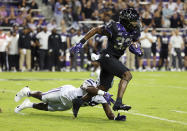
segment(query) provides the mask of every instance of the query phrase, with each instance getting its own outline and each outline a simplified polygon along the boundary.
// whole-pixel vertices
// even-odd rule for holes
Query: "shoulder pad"
[[[116,34],[117,28],[116,22],[112,20],[105,26],[105,28],[111,35],[112,36],[114,34]]]

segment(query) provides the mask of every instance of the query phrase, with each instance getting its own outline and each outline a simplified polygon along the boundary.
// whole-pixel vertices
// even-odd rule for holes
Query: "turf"
[[[103,110],[101,105],[96,107],[87,107],[81,108],[77,119],[73,119],[71,110],[63,112],[47,112],[30,109],[23,110],[24,115],[16,114],[14,112],[14,108],[22,102],[14,103],[14,97],[17,91],[26,85],[30,86],[31,90],[37,90],[46,91],[52,88],[58,87],[62,85],[69,84],[79,87],[83,80],[90,77],[90,72],[84,72],[80,73],[72,72],[59,72],[55,73],[45,72],[35,72],[29,73],[0,73],[0,108],[2,109],[2,113],[0,113],[0,131],[24,131],[29,130],[66,131],[101,131],[132,131],[136,130],[145,131],[187,131],[187,72],[133,72],[133,78],[128,87],[123,99],[123,102],[131,105],[133,109],[128,112],[120,112],[127,116],[127,121],[123,122],[108,120]],[[116,99],[117,89],[119,79],[115,77],[113,88],[109,91]],[[38,102],[38,100],[30,98],[34,102]]]

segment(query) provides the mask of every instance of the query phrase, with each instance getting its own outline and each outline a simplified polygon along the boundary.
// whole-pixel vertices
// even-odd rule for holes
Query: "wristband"
[[[84,44],[86,41],[83,37],[80,41],[80,43]]]

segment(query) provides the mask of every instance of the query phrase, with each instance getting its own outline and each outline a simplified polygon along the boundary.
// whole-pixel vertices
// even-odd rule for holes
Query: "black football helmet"
[[[122,24],[128,32],[131,32],[140,28],[139,15],[139,13],[133,8],[130,8],[123,10],[120,12],[119,19],[120,24]]]

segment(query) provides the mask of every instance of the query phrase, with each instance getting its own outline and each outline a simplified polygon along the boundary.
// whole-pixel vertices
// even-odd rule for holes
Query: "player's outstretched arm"
[[[107,115],[108,119],[111,120],[124,121],[126,120],[126,116],[124,115],[122,115],[118,114],[115,118],[115,116],[112,111],[109,104],[105,103],[103,104],[102,105],[104,110],[106,115]]]
[[[106,115],[107,116],[109,120],[114,120],[115,116],[110,107],[109,104],[105,103],[103,104],[102,105]]]
[[[84,43],[88,40],[93,36],[96,34],[104,35],[109,36],[110,35],[109,32],[108,33],[104,27],[96,27],[92,29],[83,37],[85,38],[83,38],[78,42],[80,43],[77,43],[73,48],[72,46],[71,52],[79,52],[79,50],[83,47]]]
[[[86,37],[82,38],[86,40],[86,41],[96,34],[104,35],[108,36],[111,35],[107,32],[109,31],[106,31],[104,27],[96,27],[92,29],[84,36]]]

